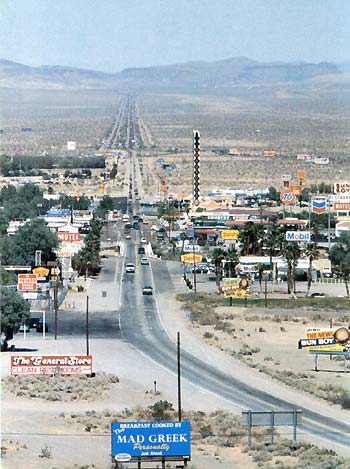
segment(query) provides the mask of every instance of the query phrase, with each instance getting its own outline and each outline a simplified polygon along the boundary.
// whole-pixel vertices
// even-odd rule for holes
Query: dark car
[[[43,321],[39,318],[35,317],[31,318],[30,317],[29,324],[29,328],[35,328]]]
[[[42,322],[40,322],[36,328],[36,331],[40,333],[41,332],[43,332],[44,327],[42,326],[44,326]],[[47,324],[45,324],[45,332],[48,332],[49,329]]]
[[[138,254],[145,254],[145,248],[141,246],[138,248]]]

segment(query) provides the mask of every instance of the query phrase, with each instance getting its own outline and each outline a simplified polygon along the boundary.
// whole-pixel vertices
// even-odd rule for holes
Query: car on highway
[[[147,244],[147,239],[144,237],[142,237],[140,241],[142,244]]]
[[[131,236],[132,235],[129,234],[125,235],[125,239],[128,240],[132,239],[131,238]]]
[[[126,273],[135,273],[135,265],[132,263],[127,263],[126,266]]]
[[[145,248],[142,246],[141,245],[138,249],[138,254],[145,254]]]
[[[25,333],[23,332],[29,333],[30,331],[30,329],[28,325],[21,325],[19,328],[18,332],[21,333]]]
[[[153,295],[153,288],[150,286],[144,286],[142,292],[143,295]]]
[[[149,261],[147,257],[142,257],[140,262],[142,266],[143,265],[149,265]]]

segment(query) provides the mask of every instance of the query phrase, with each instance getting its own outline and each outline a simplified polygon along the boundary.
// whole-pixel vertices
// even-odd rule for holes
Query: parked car
[[[30,331],[30,329],[28,325],[22,325],[19,327],[19,331],[17,332],[24,333],[24,332],[29,333]]]
[[[29,323],[29,328],[36,328],[39,324],[41,321],[41,319],[36,317],[32,317],[34,318],[30,318]]]
[[[150,286],[144,286],[142,292],[143,295],[153,295],[153,288]]]
[[[126,273],[135,273],[135,267],[133,263],[127,263],[126,268]]]
[[[149,261],[148,258],[144,257],[142,257],[140,263],[141,261],[141,265],[149,265]]]
[[[43,324],[41,321],[36,328],[36,332],[41,333],[39,332],[43,332]],[[45,332],[48,332],[49,330],[48,326],[49,325],[45,324]]]

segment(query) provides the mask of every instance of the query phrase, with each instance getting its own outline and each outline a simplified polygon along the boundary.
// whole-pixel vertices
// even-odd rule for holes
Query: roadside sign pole
[[[193,273],[194,289],[194,293],[197,293],[197,282],[196,271],[195,252],[195,246],[193,243]],[[195,242],[195,238],[193,238],[193,242]]]
[[[55,280],[54,287],[54,303],[55,321],[55,326],[54,335],[54,339],[57,340],[58,319],[58,296],[58,280]]]
[[[267,307],[267,275],[265,272],[265,282],[264,297],[264,304],[266,310]]]
[[[45,330],[46,324],[46,311],[44,308],[43,313],[43,340],[45,340],[46,334]]]
[[[328,250],[330,251],[331,246],[330,229],[330,200],[329,196],[327,200],[328,206]]]
[[[87,296],[86,301],[86,354],[88,357],[89,353],[89,296]]]
[[[177,335],[177,359],[178,389],[178,419],[181,423],[182,418],[181,401],[181,371],[180,352],[180,333],[178,330]]]
[[[273,409],[271,412],[271,444],[274,444],[274,437],[275,421],[275,415]]]
[[[293,440],[296,441],[297,437],[297,412],[294,408],[293,410]]]
[[[251,448],[252,444],[252,413],[249,409],[248,414],[248,447]]]

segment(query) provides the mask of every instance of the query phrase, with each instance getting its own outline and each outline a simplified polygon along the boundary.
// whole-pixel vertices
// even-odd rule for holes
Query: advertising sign
[[[313,213],[320,214],[325,213],[327,205],[327,198],[325,197],[312,197],[311,200],[311,210]]]
[[[300,185],[292,185],[291,187],[290,185],[290,189],[294,194],[296,196],[301,196],[302,194],[302,189]]]
[[[335,202],[333,206],[333,209],[336,211],[350,211],[350,203],[348,202]]]
[[[228,279],[224,279],[221,289],[225,297],[240,298],[249,297],[250,293],[247,290],[249,283],[247,279],[243,278],[230,278]]]
[[[23,299],[32,300],[36,300],[38,296],[37,292],[23,292],[22,295]]]
[[[201,248],[199,245],[197,245],[185,244],[183,248],[183,252],[188,253],[194,252],[196,253],[200,252]]]
[[[202,255],[190,253],[182,255],[181,256],[181,261],[187,263],[198,263],[202,261]]]
[[[350,330],[344,327],[336,329],[306,329],[306,339],[300,339],[298,345],[298,349],[306,348],[306,350],[312,351],[335,352],[350,351]]]
[[[280,195],[280,199],[283,204],[287,205],[291,204],[295,202],[296,198],[295,194],[290,189],[286,189],[286,190],[281,191]]]
[[[117,460],[123,459],[124,461],[139,457],[152,458],[164,457],[170,459],[173,457],[190,457],[191,449],[190,422],[116,422],[112,423],[112,456]]]
[[[81,239],[80,233],[78,232],[57,232],[57,236],[59,241],[64,242],[79,242]]]
[[[282,180],[285,181],[290,181],[292,178],[293,177],[289,174],[286,174],[282,175]]]
[[[270,150],[266,151],[263,151],[263,156],[267,156],[271,157],[276,156],[276,151]]]
[[[221,231],[220,232],[221,238],[224,240],[238,240],[239,234],[239,230],[223,230]]]
[[[337,194],[350,194],[350,181],[346,181],[348,182],[336,182],[334,185],[334,192]]]
[[[37,289],[37,276],[34,274],[18,274],[18,291],[36,291]]]
[[[309,243],[311,239],[311,234],[310,232],[302,231],[287,231],[286,234],[286,239],[287,241],[304,242]]]
[[[74,375],[78,374],[83,375],[92,375],[92,356],[78,356],[74,355],[58,356],[47,356],[37,355],[33,356],[27,355],[11,356],[11,375],[16,375],[29,374],[33,375],[42,374],[53,375],[51,374]]]
[[[305,178],[305,171],[303,170],[297,170],[297,178],[299,181],[303,181]],[[306,155],[309,157],[310,157],[310,155]],[[305,159],[307,159],[306,157]]]
[[[43,267],[36,267],[38,268],[34,268],[32,271],[33,274],[36,275],[38,283],[40,280],[41,282],[46,281],[50,271],[47,268]]]

